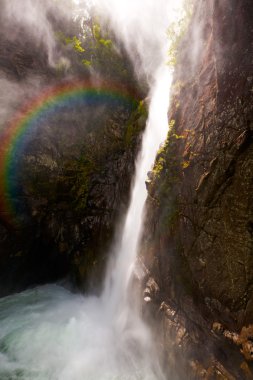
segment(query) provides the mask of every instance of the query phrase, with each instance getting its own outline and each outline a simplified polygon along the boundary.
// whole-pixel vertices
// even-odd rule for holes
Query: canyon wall
[[[169,113],[170,131],[166,142],[159,152],[153,171],[149,173],[147,211],[142,248],[140,257],[146,266],[144,298],[144,309],[159,321],[161,340],[164,347],[165,361],[180,374],[179,363],[186,362],[181,377],[186,378],[225,379],[236,379],[253,378],[251,362],[253,358],[252,327],[253,317],[253,144],[253,28],[252,24],[253,10],[253,1],[209,0],[197,2],[189,28],[179,48],[179,57],[175,72],[172,93],[172,102]]]

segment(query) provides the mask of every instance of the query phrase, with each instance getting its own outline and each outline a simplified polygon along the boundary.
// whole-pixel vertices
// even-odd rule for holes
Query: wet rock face
[[[37,135],[20,159],[20,170],[18,175],[19,189],[14,200],[21,206],[17,217],[23,221],[14,227],[2,224],[1,229],[0,246],[1,250],[0,283],[3,294],[35,284],[51,281],[68,276],[75,285],[85,290],[89,287],[96,291],[100,285],[109,247],[113,237],[115,224],[127,207],[135,159],[139,145],[141,132],[145,125],[138,110],[118,109],[114,108],[113,112],[105,111],[106,116],[95,130],[87,131],[84,121],[76,128],[72,126],[71,139],[54,131],[54,123]],[[69,132],[70,128],[63,118],[59,126]],[[129,136],[128,132],[130,126],[134,129]]]
[[[68,276],[76,286],[85,290],[90,286],[93,290],[99,287],[105,265],[107,251],[113,236],[116,221],[127,206],[135,160],[146,118],[145,106],[139,106],[138,101],[133,104],[124,100],[111,104],[105,100],[94,106],[81,105],[81,106],[61,108],[60,112],[44,118],[19,156],[16,165],[15,191],[11,202],[17,206],[15,210],[19,223],[14,225],[5,223],[5,219],[0,217],[0,296],[32,285],[53,281]],[[88,79],[88,69],[79,62],[77,54],[71,62],[72,51],[64,51],[70,61],[70,72],[59,71],[59,68],[49,67],[46,54],[43,49],[25,38],[29,37],[25,33],[18,36],[1,35],[0,79],[15,85],[14,89],[23,89],[14,106],[9,118],[15,115],[24,96],[37,97],[39,92],[29,92],[34,77],[37,90],[44,85],[53,87],[66,82]]]
[[[231,374],[232,378],[246,378],[240,363],[244,359],[238,348],[238,359],[234,361],[236,368],[230,368],[225,358],[231,355],[229,347],[216,339],[211,332],[212,322],[217,321],[238,334],[242,327],[252,323],[253,275],[253,238],[252,231],[253,209],[253,102],[253,81],[252,72],[253,32],[252,27],[253,5],[252,1],[200,1],[196,6],[192,22],[180,50],[180,61],[175,73],[173,101],[170,111],[173,128],[164,147],[159,153],[154,171],[150,177],[148,207],[148,218],[144,235],[142,257],[160,287],[160,294],[156,301],[158,305],[163,300],[182,315],[184,322],[174,323],[175,330],[182,324],[195,343],[207,340],[213,343],[206,345],[205,363],[202,369],[207,369],[209,359],[218,360]],[[194,359],[199,353],[189,344],[188,354]],[[152,233],[155,237],[155,242],[148,239]]]

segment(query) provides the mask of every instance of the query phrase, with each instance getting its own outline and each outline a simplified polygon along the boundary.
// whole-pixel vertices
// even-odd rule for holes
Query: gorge
[[[17,0],[1,2],[0,73],[1,138],[0,159],[0,380],[8,380],[86,380],[141,379],[145,380],[186,379],[253,379],[252,307],[253,201],[252,111],[253,3],[248,0],[201,0],[197,2],[153,1],[63,1],[24,1],[23,10]],[[166,61],[175,64],[173,77]]]

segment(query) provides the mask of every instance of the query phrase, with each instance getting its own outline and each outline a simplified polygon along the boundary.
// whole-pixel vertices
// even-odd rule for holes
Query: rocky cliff
[[[132,173],[142,131],[145,125],[146,113],[144,104],[139,102],[139,89],[132,87],[133,74],[130,64],[120,52],[103,45],[105,40],[93,42],[92,56],[97,66],[92,67],[83,61],[82,53],[89,54],[81,46],[78,39],[72,36],[76,31],[73,22],[63,29],[59,20],[51,20],[52,27],[55,31],[57,51],[60,64],[50,65],[45,47],[36,40],[36,32],[33,36],[17,25],[6,25],[4,18],[1,24],[0,50],[0,79],[2,88],[0,129],[2,139],[6,130],[24,104],[28,103],[41,96],[48,89],[84,81],[92,84],[107,81],[109,94],[98,97],[96,92],[85,104],[80,97],[79,102],[62,107],[40,118],[38,125],[33,129],[29,140],[21,150],[17,151],[13,163],[14,179],[8,177],[9,185],[13,190],[8,196],[14,208],[18,223],[6,223],[6,215],[0,214],[0,294],[2,295],[25,288],[32,285],[56,280],[67,276],[80,288],[87,290],[89,276],[89,285],[93,289],[98,288],[105,264],[107,249],[112,238],[115,224],[128,202]],[[125,98],[120,91],[117,99],[109,93],[115,82],[126,93],[131,92],[134,101]],[[67,40],[63,34],[62,30],[72,37]],[[105,59],[111,59],[107,66]],[[123,83],[129,77],[128,84]],[[93,283],[93,276],[97,277]]]
[[[253,379],[251,362],[253,358],[252,329],[249,325],[253,323],[253,241],[252,229],[253,215],[253,106],[253,60],[253,30],[252,26],[253,8],[252,1],[209,0],[197,2],[189,29],[180,46],[179,59],[175,72],[170,113],[170,132],[166,142],[159,152],[153,171],[149,173],[147,211],[148,216],[145,227],[141,256],[147,267],[145,295],[145,308],[160,321],[161,340],[164,347],[165,361],[182,379],[188,378],[221,379]],[[185,368],[181,370],[177,367],[180,362],[185,362]]]

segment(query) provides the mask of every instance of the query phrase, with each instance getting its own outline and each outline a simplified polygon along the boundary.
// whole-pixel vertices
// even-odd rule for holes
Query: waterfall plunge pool
[[[59,285],[45,285],[0,299],[0,380],[155,380],[160,378],[153,368],[152,359],[145,351],[145,347],[139,347],[139,337],[129,336],[128,332],[119,334],[116,321],[107,310],[101,298],[91,297],[85,297],[79,294],[74,294]],[[141,327],[137,326],[138,334],[141,334]]]

